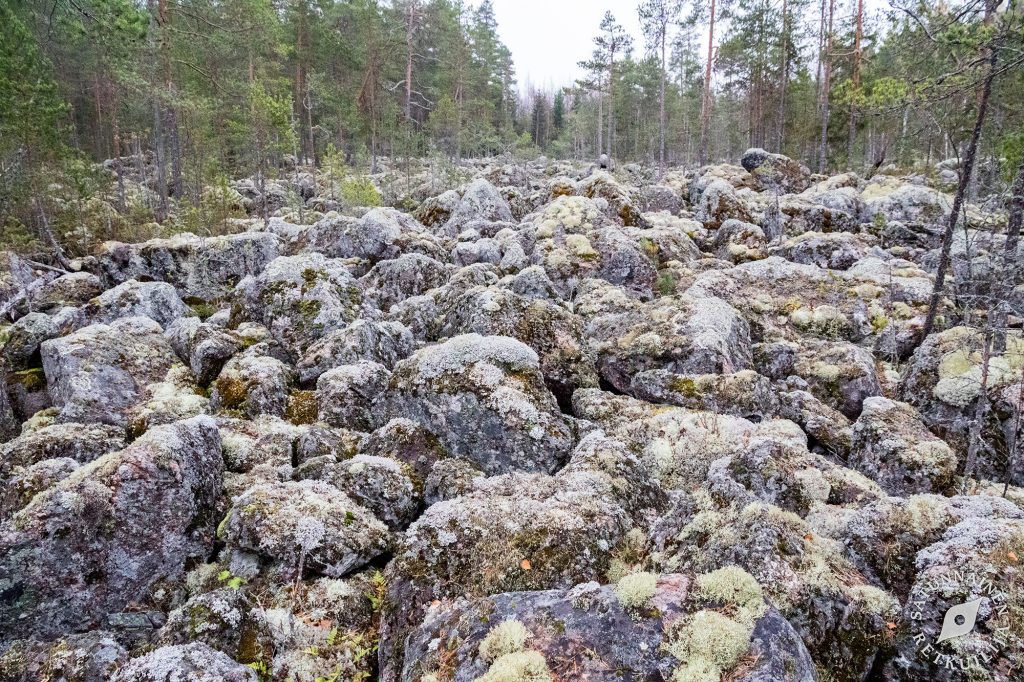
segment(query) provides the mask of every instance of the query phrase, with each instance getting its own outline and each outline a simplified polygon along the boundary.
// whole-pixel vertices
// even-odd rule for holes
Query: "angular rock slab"
[[[168,371],[177,361],[177,357],[158,324],[149,318],[133,317],[118,320],[109,325],[92,325],[67,336],[44,342],[40,349],[50,397],[60,410],[58,421],[87,423],[98,422],[122,426],[128,424],[127,412],[144,398],[146,385],[164,380]]]
[[[149,590],[159,582],[180,580],[189,561],[204,560],[212,550],[223,469],[219,433],[212,419],[200,417],[150,430],[124,450],[104,456],[78,469],[57,485],[39,494],[0,529],[0,637],[35,635],[46,638],[93,629],[130,604],[146,602]]]

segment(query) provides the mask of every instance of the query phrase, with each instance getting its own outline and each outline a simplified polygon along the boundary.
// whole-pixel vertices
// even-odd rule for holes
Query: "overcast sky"
[[[555,87],[569,84],[584,73],[577,66],[577,62],[589,58],[593,50],[593,37],[597,35],[600,22],[605,10],[611,10],[616,19],[634,38],[634,53],[641,54],[643,47],[636,7],[639,0],[492,0],[502,40],[511,50],[515,62],[518,82],[522,89],[528,82],[539,87]]]
[[[634,38],[634,55],[641,56],[645,49],[636,8],[640,0],[492,0],[501,38],[512,51],[520,90],[524,91],[529,84],[548,90],[571,83],[584,75],[577,63],[590,57],[603,13],[608,9]],[[836,5],[837,21],[853,12],[853,0],[837,0]],[[865,0],[865,10],[870,15],[888,4],[887,0]],[[702,60],[707,46],[706,28],[698,42]],[[808,12],[816,13],[817,3],[812,3]],[[470,0],[471,4],[478,5],[480,0]]]

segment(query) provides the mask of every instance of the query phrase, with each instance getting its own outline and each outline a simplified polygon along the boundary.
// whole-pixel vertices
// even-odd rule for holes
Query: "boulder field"
[[[273,218],[240,220],[230,236],[178,235],[137,244],[105,243],[64,274],[0,253],[0,365],[0,681],[224,682],[536,682],[562,680],[701,682],[1011,681],[1024,679],[1024,463],[1010,458],[1022,423],[1024,338],[1013,328],[982,381],[984,340],[953,299],[981,285],[966,276],[1003,249],[994,227],[1006,216],[970,205],[965,232],[973,247],[954,244],[951,297],[942,301],[939,331],[924,339],[922,329],[950,197],[920,176],[819,176],[785,156],[754,149],[740,163],[661,173],[630,164],[610,172],[581,162],[468,160],[448,185],[421,171],[385,207],[329,212],[314,174],[304,186],[306,225],[282,207]],[[978,602],[972,632],[938,642],[949,608]],[[249,179],[235,184],[250,207],[266,205]],[[977,458],[976,478],[963,478],[969,452]]]

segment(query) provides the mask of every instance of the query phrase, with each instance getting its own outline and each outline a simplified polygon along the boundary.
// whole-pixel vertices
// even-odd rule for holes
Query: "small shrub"
[[[339,194],[341,199],[346,205],[356,207],[378,207],[382,205],[382,198],[380,193],[371,181],[364,177],[350,177],[343,180],[340,184]]]

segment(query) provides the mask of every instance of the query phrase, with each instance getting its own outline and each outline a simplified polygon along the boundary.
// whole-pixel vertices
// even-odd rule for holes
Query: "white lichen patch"
[[[522,622],[514,619],[508,619],[491,629],[479,646],[479,654],[484,660],[492,662],[506,655],[522,651],[530,634]]]
[[[514,653],[507,654],[495,660],[486,674],[478,678],[474,682],[550,682],[552,677],[544,657],[539,651],[521,651]]]
[[[615,588],[615,593],[623,607],[627,609],[640,609],[646,606],[649,601],[657,592],[657,575],[652,573],[644,572],[626,574],[619,579]]]

